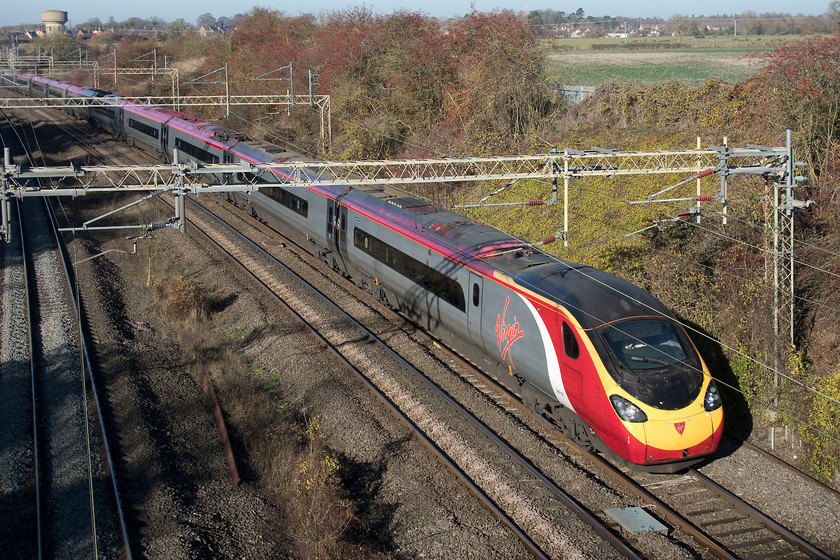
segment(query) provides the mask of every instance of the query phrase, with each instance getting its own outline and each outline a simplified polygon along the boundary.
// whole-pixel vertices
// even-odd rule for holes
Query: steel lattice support
[[[809,207],[812,201],[796,200],[793,190],[803,178],[794,174],[796,168],[805,164],[794,161],[790,129],[787,134],[787,153],[785,170],[781,180],[773,185],[774,206],[773,231],[773,247],[774,311],[773,318],[775,338],[778,344],[785,339],[787,348],[776,347],[775,359],[779,361],[786,351],[795,347],[795,305],[794,210]],[[782,364],[777,361],[774,379],[774,386],[777,392],[781,384],[780,373]],[[778,391],[775,401],[778,405]]]
[[[385,184],[398,185],[439,183],[457,181],[471,181],[572,178],[577,177],[680,173],[695,173],[697,169],[696,159],[701,156],[713,168],[720,157],[717,151],[687,150],[683,152],[617,152],[611,156],[589,152],[569,155],[554,153],[540,155],[342,162],[304,161],[286,161],[281,164],[199,164],[195,163],[118,166],[88,166],[32,167],[21,165],[8,165],[4,171],[22,196],[42,195],[51,190],[54,194],[75,195],[84,190],[157,190],[168,185],[173,172],[200,179],[201,175],[278,170],[289,179],[284,186],[301,187],[318,184],[349,185],[366,185]],[[766,152],[744,151],[736,164],[731,153],[727,160],[734,166],[718,173],[767,173],[779,169],[767,167],[763,162]],[[30,186],[25,181],[35,178],[61,178],[65,180],[42,189]],[[216,191],[233,190],[225,185],[214,185]]]
[[[201,164],[193,162],[139,166],[90,166],[34,167],[6,164],[3,175],[10,196],[80,196],[92,191],[155,191],[177,189],[185,193],[251,191],[257,188],[251,184],[217,184],[212,176],[236,176],[244,173],[281,172],[287,179],[283,186],[298,187],[321,184],[346,185],[372,185],[379,184],[402,185],[459,181],[478,181],[534,179],[547,180],[552,184],[549,205],[558,202],[559,179],[563,178],[564,229],[556,234],[568,244],[569,220],[569,179],[580,177],[678,173],[699,177],[717,173],[721,178],[722,188],[720,194],[704,196],[706,200],[716,199],[724,205],[726,201],[726,177],[738,174],[780,174],[786,169],[778,165],[785,153],[785,148],[751,147],[742,149],[714,148],[706,150],[631,152],[594,148],[587,150],[552,150],[549,154],[493,157],[339,162],[309,161],[285,161],[280,164]],[[671,186],[638,203],[665,202],[658,195],[670,191]],[[42,186],[33,184],[33,179],[53,179]],[[84,100],[90,106],[102,103],[95,100]],[[260,188],[271,188],[272,184],[265,183]],[[327,104],[329,97],[321,96]]]

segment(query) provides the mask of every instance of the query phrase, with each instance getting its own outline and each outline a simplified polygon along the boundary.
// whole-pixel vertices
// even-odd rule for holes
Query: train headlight
[[[614,409],[620,418],[624,421],[637,423],[646,422],[648,419],[643,410],[636,405],[624,398],[618,395],[611,395],[610,400]]]
[[[720,407],[722,403],[719,393],[714,381],[710,381],[704,400],[704,409],[708,412],[714,411]]]

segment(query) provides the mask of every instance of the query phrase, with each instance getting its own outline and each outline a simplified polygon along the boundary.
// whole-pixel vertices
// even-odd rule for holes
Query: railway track
[[[695,469],[688,469],[684,475],[670,477],[654,477],[636,474],[631,477],[635,483],[656,497],[665,506],[657,506],[666,518],[704,544],[718,558],[813,558],[829,560],[829,556],[797,535]],[[678,512],[677,518],[670,511]]]
[[[107,437],[104,431],[91,432],[91,427],[101,427],[101,412],[95,387],[91,384],[86,360],[87,346],[80,336],[79,321],[66,260],[49,207],[45,200],[29,199],[17,205],[18,213],[15,253],[6,255],[7,276],[4,280],[4,357],[10,353],[27,354],[29,407],[21,407],[23,386],[19,383],[9,386],[10,378],[19,381],[17,367],[3,373],[5,403],[18,403],[3,413],[12,416],[28,414],[30,430],[15,436],[17,445],[26,440],[33,453],[25,460],[18,456],[3,465],[4,470],[28,474],[32,481],[31,488],[23,489],[19,511],[34,518],[17,520],[18,512],[12,517],[24,528],[33,527],[12,541],[23,557],[85,557],[114,556],[121,547],[131,557],[112,470]],[[29,332],[25,347],[18,346],[22,341],[8,333],[8,325],[22,315]],[[13,122],[4,115],[19,147],[28,152],[27,141],[16,129]],[[20,418],[4,418],[3,429],[10,430],[24,423]],[[25,499],[35,502],[31,513]],[[4,137],[4,145],[12,140]]]
[[[512,530],[535,557],[586,556],[639,558],[639,556],[590,512],[533,466],[531,462],[442,390],[421,371],[391,349],[382,338],[343,311],[324,293],[235,231],[211,211],[194,202],[189,208],[202,209],[206,214],[191,213],[190,222],[238,263],[291,312],[326,346],[338,355],[344,362],[432,451],[470,490],[487,507]],[[305,302],[288,288],[289,279],[279,277],[277,267],[306,287],[310,294]],[[595,549],[582,552],[577,540],[586,541],[581,531],[592,533],[603,543],[595,543]],[[558,527],[580,525],[573,533],[565,532]],[[563,521],[559,523],[544,514],[548,510]],[[218,234],[219,224],[229,232]]]

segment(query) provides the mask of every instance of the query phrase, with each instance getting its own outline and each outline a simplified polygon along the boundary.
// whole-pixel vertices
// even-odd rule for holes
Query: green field
[[[688,37],[613,39],[555,39],[545,42],[551,78],[553,82],[569,85],[596,86],[603,83],[657,83],[677,80],[692,84],[700,84],[713,77],[732,82],[742,81],[761,69],[761,53],[771,51],[785,41],[796,40],[798,36],[745,36],[736,38],[728,37],[696,38]]]

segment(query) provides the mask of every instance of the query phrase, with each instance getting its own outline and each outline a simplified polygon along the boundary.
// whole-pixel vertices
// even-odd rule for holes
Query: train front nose
[[[645,463],[649,464],[667,461],[679,461],[711,454],[716,448],[722,432],[722,413],[720,409],[710,412],[703,412],[686,417],[656,420],[649,420],[645,426],[647,441],[645,453]]]

